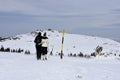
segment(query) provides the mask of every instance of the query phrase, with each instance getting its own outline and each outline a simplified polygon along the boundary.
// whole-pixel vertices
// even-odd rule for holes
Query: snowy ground
[[[58,57],[60,56],[48,56],[48,60],[46,61],[40,61],[42,60],[37,61],[36,59],[36,55],[27,55],[23,54],[7,53],[1,53],[0,51],[0,80],[120,80],[120,75],[119,77],[120,71],[120,60],[119,60],[116,58],[109,57],[107,58],[100,58],[87,59],[83,58],[67,57],[67,56],[62,59],[62,60]]]

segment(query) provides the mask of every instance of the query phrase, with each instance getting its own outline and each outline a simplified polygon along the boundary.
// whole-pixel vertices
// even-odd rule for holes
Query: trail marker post
[[[62,30],[62,42],[61,49],[60,58],[62,59],[63,58],[63,54],[64,44],[64,30]]]

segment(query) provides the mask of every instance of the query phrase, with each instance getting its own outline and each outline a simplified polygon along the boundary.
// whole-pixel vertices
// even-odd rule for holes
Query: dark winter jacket
[[[35,39],[34,41],[36,44],[37,45],[43,45],[41,44],[42,38],[41,34],[38,34]]]

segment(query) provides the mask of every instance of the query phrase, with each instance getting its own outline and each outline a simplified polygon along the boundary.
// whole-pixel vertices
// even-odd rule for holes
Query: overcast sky
[[[119,40],[120,36],[120,0],[0,0],[0,36],[9,36],[14,35],[18,33],[24,33],[36,30],[37,29],[47,29],[49,28],[58,30],[65,29],[65,31],[69,33],[93,35],[97,35],[111,38],[117,40]]]

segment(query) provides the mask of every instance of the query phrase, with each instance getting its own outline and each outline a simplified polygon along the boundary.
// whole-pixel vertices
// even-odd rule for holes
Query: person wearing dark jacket
[[[36,36],[34,41],[36,48],[37,60],[41,59],[41,53],[42,49],[41,51],[42,47],[41,49],[42,43],[41,44],[42,39],[41,32],[39,32],[37,36]]]

